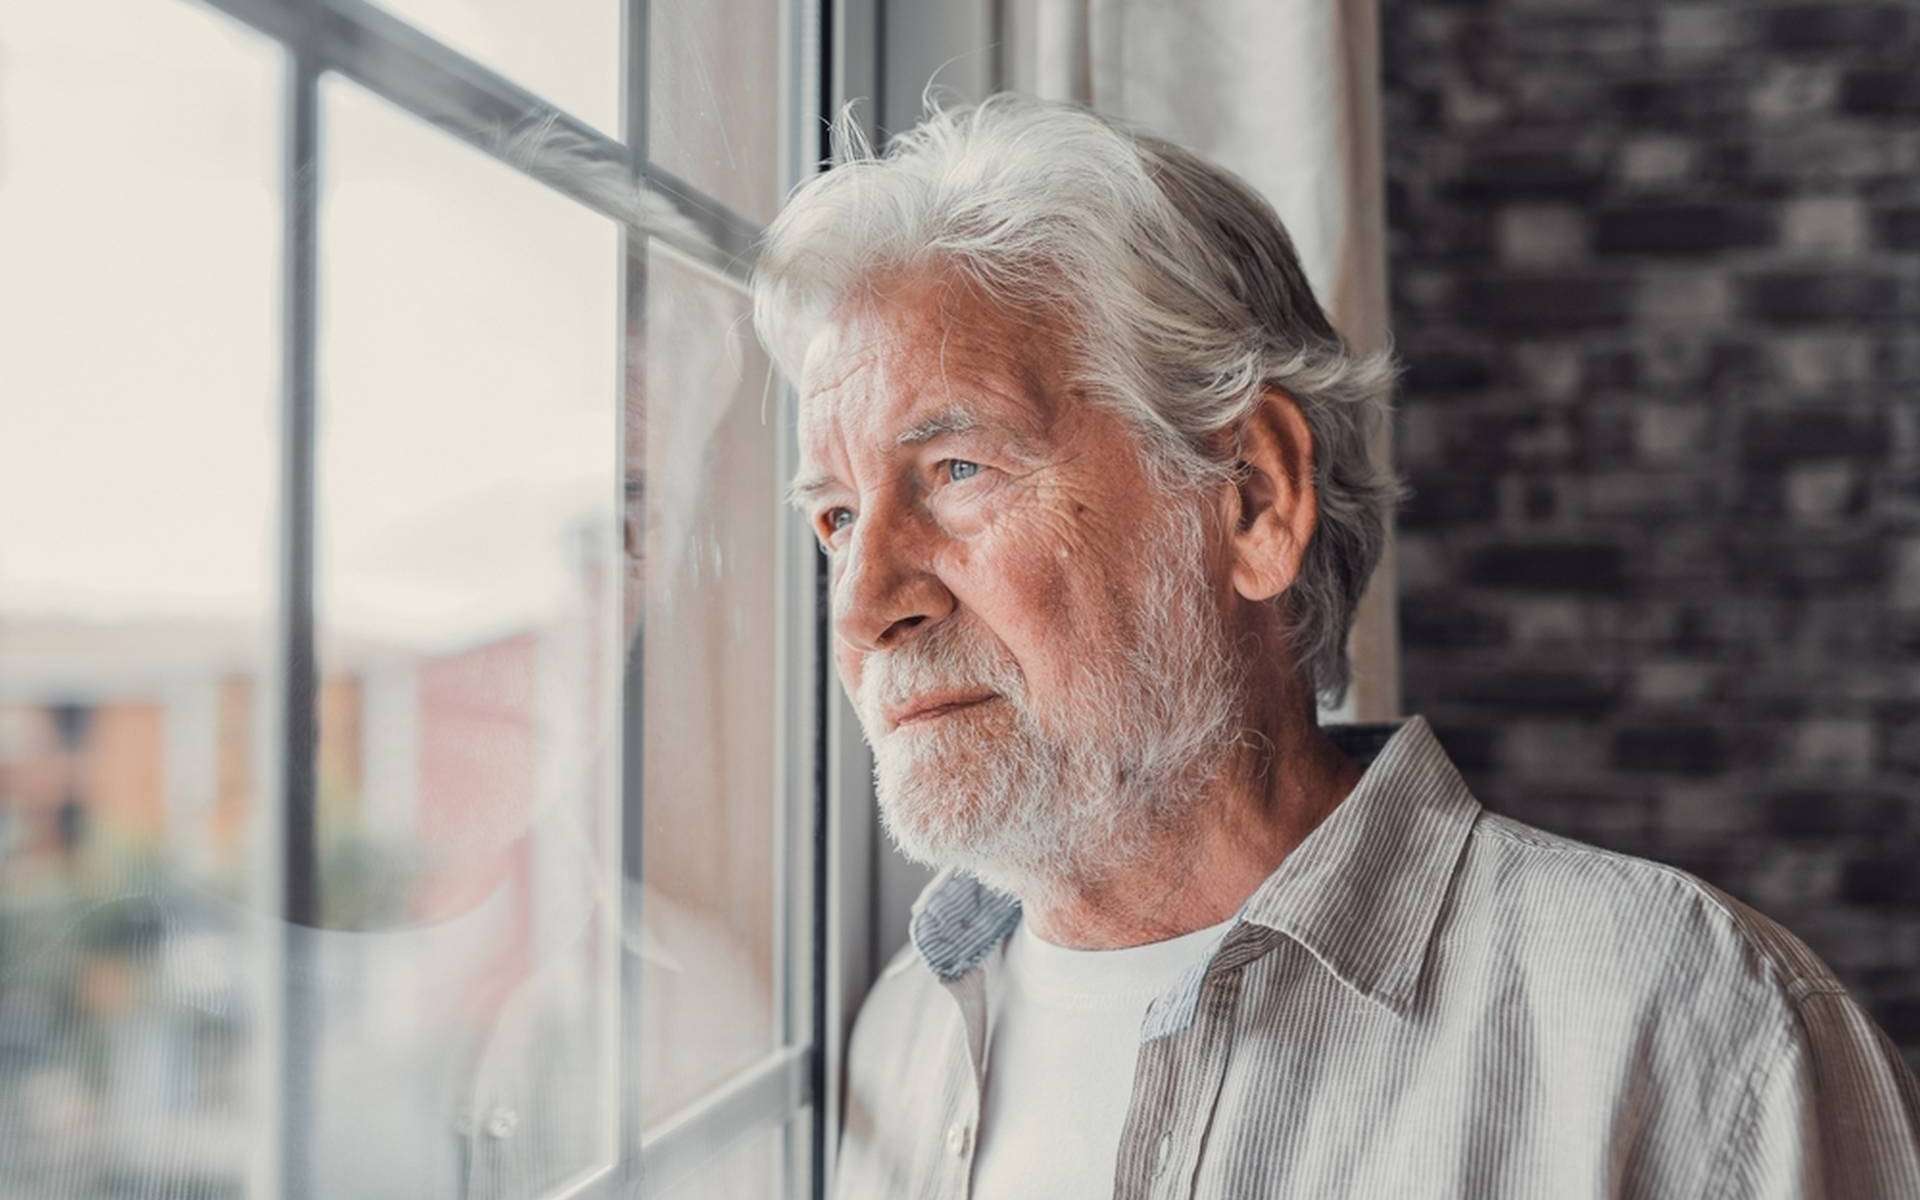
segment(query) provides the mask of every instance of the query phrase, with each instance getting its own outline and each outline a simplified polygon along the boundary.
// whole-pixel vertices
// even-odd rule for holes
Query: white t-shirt
[[[1195,962],[1231,924],[1231,919],[1169,940],[1116,950],[1073,950],[1046,943],[1023,920],[997,952],[1004,957],[989,974],[987,1070],[974,1171],[974,1196],[982,1200],[1043,1196],[1059,1200],[1113,1196],[1116,1155],[1130,1099],[1139,1046],[1139,1032],[1149,1004]]]

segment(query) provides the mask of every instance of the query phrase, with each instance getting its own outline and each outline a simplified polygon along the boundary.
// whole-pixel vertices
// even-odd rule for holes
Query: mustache
[[[960,626],[942,623],[896,648],[869,657],[863,668],[857,705],[864,719],[875,723],[889,706],[897,705],[929,691],[952,689],[988,689],[1018,704],[1024,699],[1024,681],[1010,654],[1001,646]]]

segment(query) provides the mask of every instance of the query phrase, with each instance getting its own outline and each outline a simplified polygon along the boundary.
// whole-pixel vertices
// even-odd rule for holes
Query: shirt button
[[[949,1152],[956,1157],[964,1157],[968,1151],[970,1138],[970,1127],[964,1122],[955,1122],[947,1129],[946,1142]]]
[[[486,1126],[486,1131],[489,1136],[497,1140],[511,1136],[517,1128],[518,1120],[517,1114],[513,1109],[502,1107],[491,1111]]]
[[[1163,1173],[1169,1160],[1172,1143],[1171,1132],[1164,1133],[1157,1144],[1153,1173],[1157,1177]]]

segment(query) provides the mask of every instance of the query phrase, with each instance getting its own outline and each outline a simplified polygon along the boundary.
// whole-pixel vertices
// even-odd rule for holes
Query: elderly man
[[[1322,1196],[1920,1196],[1920,1092],[1894,1049],[1821,962],[1776,924],[1683,872],[1584,846],[1481,810],[1423,719],[1407,719],[1374,754],[1316,720],[1316,699],[1346,686],[1345,639],[1401,487],[1366,451],[1391,387],[1390,362],[1350,352],[1318,307],[1277,217],[1243,182],[1187,153],[1075,108],[1002,97],[934,115],[876,159],[869,151],[798,190],[770,231],[755,284],[761,336],[800,389],[801,472],[792,491],[830,560],[835,662],[873,748],[883,820],[904,853],[943,868],[915,905],[911,944],[882,974],[853,1034],[836,1193],[843,1197]]]

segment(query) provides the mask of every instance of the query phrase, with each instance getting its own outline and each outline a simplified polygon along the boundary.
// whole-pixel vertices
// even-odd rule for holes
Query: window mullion
[[[278,768],[273,818],[278,830],[281,924],[278,1164],[279,1194],[297,1200],[311,1195],[310,1137],[314,1117],[312,1037],[317,1016],[311,991],[298,985],[310,972],[310,964],[297,961],[310,944],[298,931],[321,924],[316,817],[316,695],[318,686],[314,640],[315,404],[315,349],[317,296],[318,59],[304,38],[292,44],[285,113],[283,294],[282,501],[278,667]]]
[[[634,631],[623,672],[620,813],[622,886],[640,896],[644,870],[644,673],[646,630],[643,624]],[[646,358],[647,236],[642,230],[623,225],[621,240],[622,288],[620,321],[622,479],[631,486],[625,448],[632,436],[627,423],[646,420],[645,369]],[[642,972],[638,955],[621,954],[620,1153],[624,1159],[637,1158],[641,1132],[639,1118],[644,1046],[642,1036]],[[646,161],[648,0],[625,0],[623,15],[623,135],[635,172]],[[624,905],[619,909],[621,922],[645,920],[638,905]]]
[[[624,59],[622,75],[625,92],[623,99],[624,141],[634,162],[643,166],[648,162],[649,105],[648,96],[648,69],[650,0],[624,0]]]

